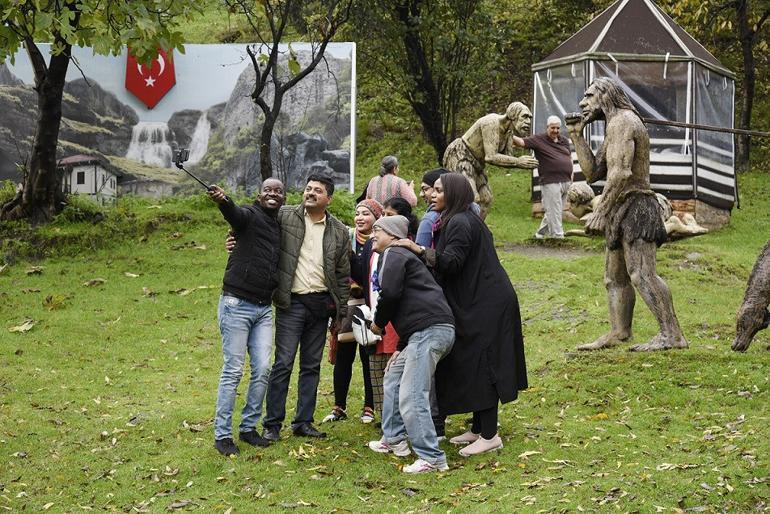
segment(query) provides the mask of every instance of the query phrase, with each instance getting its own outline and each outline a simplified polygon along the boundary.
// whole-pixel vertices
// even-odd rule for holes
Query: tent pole
[[[757,131],[722,127],[701,124],[680,122],[642,117],[642,121],[650,124],[689,128],[711,131],[735,134],[741,134],[759,137],[765,137],[770,138],[770,132]]]

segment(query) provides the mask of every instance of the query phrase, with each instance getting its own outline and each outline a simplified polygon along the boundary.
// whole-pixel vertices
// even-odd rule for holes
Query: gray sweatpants
[[[541,236],[559,237],[560,238],[564,236],[562,224],[562,214],[571,182],[553,183],[541,184],[541,200],[545,211],[542,221],[537,231]]]

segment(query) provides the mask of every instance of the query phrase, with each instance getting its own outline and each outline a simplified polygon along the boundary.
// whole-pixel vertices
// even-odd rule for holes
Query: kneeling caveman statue
[[[565,119],[570,137],[575,147],[580,166],[589,183],[606,179],[601,200],[586,223],[586,233],[605,234],[606,242],[605,281],[608,297],[611,331],[592,343],[579,346],[578,350],[594,350],[612,346],[630,339],[636,289],[658,321],[661,330],[649,343],[632,346],[630,351],[646,351],[688,347],[675,314],[670,289],[656,272],[656,248],[668,238],[660,212],[660,207],[650,186],[650,146],[648,133],[638,113],[621,88],[612,79],[598,78],[591,83],[579,105],[582,113],[566,115]],[[584,126],[597,120],[605,120],[605,141],[595,156],[581,133]]]
[[[492,194],[485,171],[486,163],[508,168],[513,167],[531,169],[537,167],[539,161],[528,155],[518,157],[509,154],[514,148],[511,135],[522,137],[528,136],[532,120],[532,115],[529,109],[519,101],[510,104],[503,115],[492,113],[479,118],[462,137],[455,139],[447,148],[443,157],[443,167],[451,171],[463,174],[468,180],[473,188],[475,200],[480,206],[482,220],[486,217],[492,205]]]

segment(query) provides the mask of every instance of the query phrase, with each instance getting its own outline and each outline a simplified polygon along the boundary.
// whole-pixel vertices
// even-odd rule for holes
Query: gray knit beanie
[[[374,223],[373,227],[378,227],[393,236],[399,239],[403,239],[407,238],[407,234],[409,222],[406,217],[399,215],[393,216],[384,216],[380,218]]]

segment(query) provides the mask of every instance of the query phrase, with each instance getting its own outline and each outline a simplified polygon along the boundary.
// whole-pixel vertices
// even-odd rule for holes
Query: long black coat
[[[456,340],[451,353],[439,362],[436,372],[437,397],[441,411],[445,414],[463,413],[481,410],[515,400],[519,390],[527,389],[527,378],[519,307],[517,297],[512,285],[496,254],[491,232],[478,216],[469,211],[453,216],[449,223],[438,234],[434,267],[437,280],[442,287],[456,320]]]

